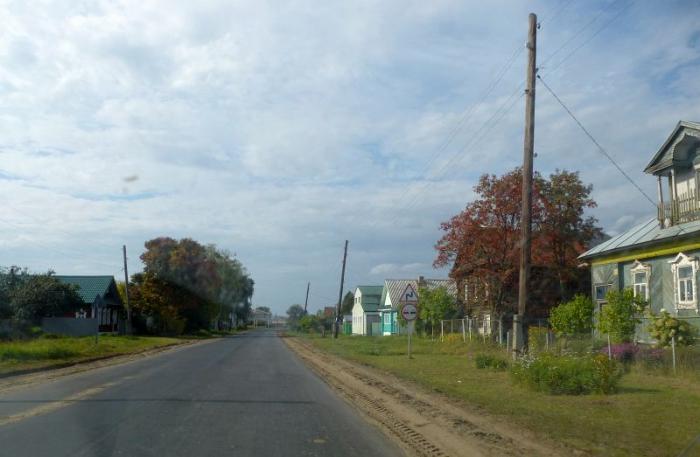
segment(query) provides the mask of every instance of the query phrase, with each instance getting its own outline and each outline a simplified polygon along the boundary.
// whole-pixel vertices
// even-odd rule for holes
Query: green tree
[[[593,321],[594,305],[591,299],[583,295],[577,295],[571,300],[561,304],[551,310],[549,322],[557,335],[575,335],[590,334],[593,328]]]
[[[603,306],[597,325],[598,330],[602,333],[610,335],[612,342],[630,342],[633,338],[635,333],[636,325],[641,323],[640,316],[646,305],[644,301],[634,296],[633,290],[628,288],[621,291],[613,290],[608,291],[606,295],[607,304]]]
[[[535,185],[541,197],[542,207],[542,216],[536,225],[535,232],[541,243],[540,251],[542,255],[541,262],[555,271],[559,282],[560,301],[570,298],[566,285],[577,276],[579,255],[588,249],[592,240],[602,237],[602,230],[597,225],[597,219],[585,215],[585,211],[598,206],[591,197],[592,185],[586,185],[580,180],[579,173],[562,170],[557,170],[546,179],[537,176]]]
[[[190,331],[213,326],[219,328],[234,316],[244,323],[250,311],[254,283],[242,265],[233,255],[212,245],[205,246],[189,238],[178,240],[166,237],[151,239],[145,243],[146,250],[141,256],[144,266],[143,274],[133,275],[130,293],[133,295],[134,309],[142,313],[142,317],[157,323],[156,329],[175,334],[184,321],[184,329]]]
[[[344,315],[351,314],[354,304],[354,294],[350,291],[348,291],[343,298],[343,300],[341,306],[341,315]]]
[[[289,307],[286,313],[288,317],[288,323],[289,327],[295,330],[299,328],[299,322],[304,315],[305,315],[303,306],[298,304],[294,304]]]
[[[40,275],[28,275],[14,285],[10,293],[10,304],[13,316],[19,320],[38,321],[43,317],[58,316],[77,311],[84,304],[79,296],[77,287],[60,282],[51,272]]]
[[[419,318],[431,326],[431,336],[434,336],[434,328],[438,325],[441,320],[451,317],[456,313],[456,300],[448,291],[445,287],[439,287],[432,289],[424,288],[420,288],[418,292],[419,300]]]

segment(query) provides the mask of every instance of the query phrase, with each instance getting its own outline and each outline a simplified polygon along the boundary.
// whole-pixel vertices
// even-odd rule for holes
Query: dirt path
[[[531,433],[470,411],[444,396],[427,391],[414,384],[371,368],[334,356],[314,347],[309,343],[294,337],[288,337],[283,339],[300,358],[345,399],[359,410],[402,446],[409,455],[428,456],[548,456],[571,455],[572,451],[545,442]]]

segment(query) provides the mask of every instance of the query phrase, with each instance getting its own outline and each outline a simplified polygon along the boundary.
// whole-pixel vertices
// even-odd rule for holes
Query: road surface
[[[0,393],[0,456],[22,457],[65,456],[326,456],[389,456],[402,455],[401,451],[336,395],[312,372],[304,366],[273,331],[254,331],[215,341],[174,350],[125,364],[93,370],[43,383]]]

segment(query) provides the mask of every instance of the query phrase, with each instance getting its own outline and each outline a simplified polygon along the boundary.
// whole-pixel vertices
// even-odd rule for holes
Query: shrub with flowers
[[[651,319],[648,330],[652,338],[656,339],[658,347],[667,347],[671,345],[672,338],[675,337],[675,344],[679,346],[685,346],[692,345],[695,341],[697,333],[696,329],[688,322],[671,315],[666,310],[662,309],[658,315],[650,314]]]
[[[516,382],[537,391],[553,394],[580,395],[594,393],[609,394],[615,392],[624,371],[616,360],[609,360],[607,356],[599,354],[581,356],[569,355],[556,356],[548,353],[543,353],[535,356],[525,356],[512,365],[511,374]]]
[[[623,363],[631,363],[635,361],[637,355],[640,351],[640,347],[638,345],[631,343],[620,343],[611,345],[610,350],[610,354],[614,360]],[[604,355],[608,356],[608,347],[606,346],[601,348],[599,352]]]

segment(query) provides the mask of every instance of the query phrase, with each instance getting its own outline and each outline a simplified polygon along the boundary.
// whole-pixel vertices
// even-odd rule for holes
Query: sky
[[[0,191],[4,197],[0,218],[0,266],[23,265],[34,271],[54,270],[59,274],[111,274],[123,279],[121,247],[127,245],[129,273],[140,271],[144,241],[159,236],[188,237],[229,250],[245,265],[256,284],[254,304],[269,306],[277,313],[304,301],[307,281],[311,281],[310,311],[337,302],[344,240],[349,240],[345,290],[360,284],[382,284],[385,278],[447,277],[447,269],[432,269],[441,222],[460,212],[474,196],[473,187],[481,173],[504,173],[522,162],[527,21],[529,12],[538,13],[538,72],[627,173],[653,198],[656,179],[641,172],[680,119],[700,121],[700,5],[696,2],[630,0],[554,1],[260,1],[23,1],[0,1]],[[557,169],[578,170],[583,181],[592,184],[598,207],[590,212],[610,236],[654,216],[655,208],[603,157],[540,83],[536,99],[535,169],[545,175]]]

